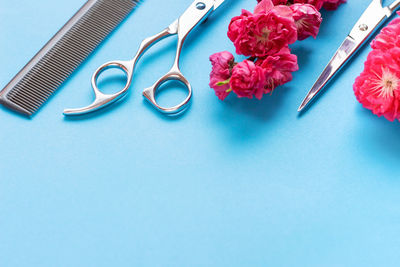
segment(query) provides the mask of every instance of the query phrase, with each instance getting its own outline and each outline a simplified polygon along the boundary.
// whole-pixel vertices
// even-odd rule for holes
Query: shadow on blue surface
[[[271,94],[264,95],[264,97],[260,100],[253,98],[254,99],[243,98],[239,98],[235,96],[229,96],[224,102],[224,107],[227,107],[229,112],[235,111],[234,113],[246,114],[259,121],[263,121],[265,122],[271,119],[282,107],[282,101],[284,100],[287,88],[282,86],[278,88]]]
[[[383,162],[394,160],[395,163],[400,163],[400,139],[398,138],[400,135],[400,123],[397,121],[391,122],[382,117],[378,117],[369,110],[362,107],[361,104],[357,104],[356,110],[357,116],[364,117],[367,119],[358,120],[363,124],[358,125],[358,129],[354,137],[359,139],[358,144],[361,148],[363,155],[369,155],[369,158],[375,159],[375,163],[380,163],[386,158]],[[371,155],[371,151],[375,152]]]
[[[5,112],[11,116],[16,116],[22,119],[24,119],[28,121],[32,120],[33,117],[29,117],[17,112],[5,107],[1,105],[0,104],[1,110]]]
[[[284,102],[288,100],[293,88],[285,87],[280,87],[270,95],[265,95],[261,100],[244,98],[239,98],[234,95],[229,95],[222,103],[219,99],[215,99],[218,108],[212,110],[211,117],[213,128],[221,130],[215,132],[221,134],[220,139],[229,147],[241,147],[241,149],[251,149],[251,144],[255,144],[259,142],[262,137],[271,136],[271,132],[277,129],[281,117],[286,115]]]

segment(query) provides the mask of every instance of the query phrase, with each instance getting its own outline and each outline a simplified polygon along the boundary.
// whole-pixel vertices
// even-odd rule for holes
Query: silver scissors
[[[334,76],[362,46],[382,25],[386,20],[390,18],[395,11],[400,7],[400,0],[394,1],[391,5],[383,7],[382,0],[373,0],[357,22],[351,31],[328,64],[303,101],[298,110],[300,112],[309,104]]]
[[[163,39],[170,36],[177,35],[178,39],[175,61],[170,71],[159,79],[155,84],[143,91],[143,96],[158,110],[163,113],[172,115],[177,114],[185,110],[190,102],[192,95],[192,88],[189,82],[183,75],[180,70],[179,65],[180,56],[185,40],[189,33],[219,7],[226,1],[224,0],[196,0],[191,5],[181,16],[165,29],[158,34],[148,38],[144,39],[140,46],[138,51],[133,59],[129,61],[112,61],[104,64],[97,69],[93,75],[91,81],[95,96],[94,102],[90,105],[86,107],[77,109],[68,109],[64,110],[64,115],[81,115],[89,113],[104,107],[113,103],[124,97],[128,91],[132,83],[135,66],[143,54],[153,45]],[[156,100],[156,95],[157,91],[162,84],[170,80],[177,80],[184,84],[188,91],[188,95],[182,103],[172,107],[161,107]],[[127,78],[126,86],[119,92],[112,94],[106,94],[101,92],[98,86],[98,79],[101,73],[111,68],[115,68],[123,70]]]

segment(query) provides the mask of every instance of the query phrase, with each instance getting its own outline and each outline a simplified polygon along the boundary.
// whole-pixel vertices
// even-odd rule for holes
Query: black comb
[[[28,116],[33,115],[63,83],[73,72],[95,49],[127,16],[135,7],[140,0],[89,0],[30,61],[8,84],[0,93],[0,103],[13,110]]]

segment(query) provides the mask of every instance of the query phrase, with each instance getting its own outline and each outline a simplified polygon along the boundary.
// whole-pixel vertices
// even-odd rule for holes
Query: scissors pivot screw
[[[204,10],[206,8],[206,4],[202,2],[199,2],[196,4],[196,8],[200,10]]]
[[[368,25],[364,24],[360,24],[362,25],[359,25],[359,29],[362,31],[367,31],[368,29]]]

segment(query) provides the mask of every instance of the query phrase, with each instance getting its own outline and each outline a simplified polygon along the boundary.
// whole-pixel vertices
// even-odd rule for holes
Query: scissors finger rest
[[[64,109],[64,115],[70,116],[71,115],[83,115],[95,111],[111,104],[117,101],[122,98],[126,94],[129,89],[130,85],[132,81],[133,73],[133,65],[131,61],[113,61],[104,64],[98,68],[92,77],[92,87],[94,92],[95,98],[93,103],[86,107],[74,109]],[[122,90],[114,94],[106,94],[101,91],[98,86],[98,79],[101,73],[111,68],[115,68],[120,69],[124,72],[127,78],[126,80],[126,84]]]

